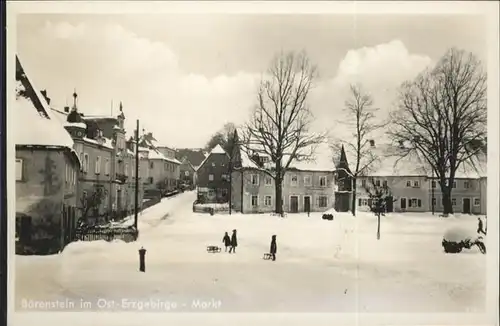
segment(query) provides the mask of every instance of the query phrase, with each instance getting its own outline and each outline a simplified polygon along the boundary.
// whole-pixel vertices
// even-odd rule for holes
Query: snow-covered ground
[[[428,214],[391,214],[382,218],[381,239],[376,241],[376,217],[362,212],[355,218],[346,213],[335,214],[334,221],[321,220],[321,213],[289,214],[285,219],[269,215],[211,215],[192,213],[195,192],[186,192],[175,197],[167,198],[139,215],[139,240],[133,243],[99,241],[70,244],[61,254],[47,257],[16,256],[16,309],[22,309],[23,299],[32,299],[31,304],[42,301],[68,300],[76,305],[64,311],[140,311],[138,304],[132,305],[132,301],[153,307],[143,307],[142,311],[221,312],[299,312],[368,313],[484,312],[486,297],[486,257],[475,248],[459,254],[444,254],[441,245],[442,236],[448,228],[459,226],[474,231],[478,220],[473,216],[442,218]],[[226,253],[210,254],[205,251],[208,245],[222,245],[223,233],[238,229],[238,246],[235,254]],[[278,253],[276,262],[262,260],[263,254],[268,251],[272,234],[277,234]],[[140,247],[146,248],[146,273],[138,272]],[[91,305],[82,307],[82,300]]]

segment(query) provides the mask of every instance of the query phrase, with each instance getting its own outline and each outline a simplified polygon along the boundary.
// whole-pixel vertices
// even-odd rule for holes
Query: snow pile
[[[477,238],[477,234],[473,232],[474,230],[455,227],[454,227],[447,230],[446,231],[443,236],[443,239],[450,242],[459,242],[463,241],[470,240]]]

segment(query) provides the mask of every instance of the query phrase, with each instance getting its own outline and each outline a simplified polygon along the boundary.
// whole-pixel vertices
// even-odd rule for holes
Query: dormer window
[[[370,141],[369,139],[370,147],[375,147],[375,140],[371,139]]]

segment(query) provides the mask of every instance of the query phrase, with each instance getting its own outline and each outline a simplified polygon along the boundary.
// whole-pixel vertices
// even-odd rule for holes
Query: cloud
[[[386,118],[388,113],[391,109],[399,87],[404,81],[413,79],[423,70],[433,63],[430,57],[424,55],[412,54],[401,41],[397,40],[392,41],[371,47],[365,47],[349,50],[339,64],[336,76],[332,79],[321,83],[312,95],[313,100],[317,107],[321,107],[317,112],[319,124],[326,127],[334,124],[333,120],[342,120],[348,118],[342,111],[345,102],[349,97],[349,84],[357,84],[367,93],[371,95],[374,101],[374,106],[380,108],[378,119],[382,120]],[[336,124],[335,132],[339,133],[339,125]]]
[[[131,32],[117,24],[104,24],[93,23],[73,25],[66,22],[53,23],[47,22],[41,31],[21,35],[18,42],[23,59],[30,62],[26,65],[36,67],[33,78],[38,86],[47,89],[53,103],[63,107],[76,86],[79,96],[79,106],[85,114],[107,114],[111,112],[111,99],[115,104],[115,115],[118,102],[123,101],[129,134],[135,127],[135,120],[140,119],[141,126],[152,132],[162,144],[179,147],[190,146],[197,147],[202,146],[214,132],[228,122],[242,123],[248,116],[249,110],[255,103],[257,86],[262,72],[241,72],[231,75],[220,75],[209,78],[200,74],[185,73],[179,64],[180,59],[165,43],[157,42]],[[316,128],[331,128],[343,105],[349,83],[360,82],[371,92],[378,106],[391,102],[396,87],[406,79],[412,78],[431,62],[427,56],[411,54],[402,42],[396,40],[372,47],[350,50],[338,65],[338,72],[335,78],[327,80],[318,80],[316,87],[311,93],[310,105],[317,119]]]

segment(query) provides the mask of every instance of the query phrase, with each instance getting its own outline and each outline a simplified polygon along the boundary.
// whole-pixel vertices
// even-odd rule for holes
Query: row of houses
[[[371,144],[372,149],[378,156],[364,175],[356,178],[356,184],[353,183],[352,173],[354,158],[349,156],[343,147],[335,154],[326,143],[319,146],[315,160],[311,162],[294,162],[285,175],[282,185],[282,203],[285,212],[323,212],[333,208],[337,211],[344,212],[352,210],[353,191],[357,192],[355,206],[357,210],[370,210],[370,199],[366,190],[367,185],[385,186],[390,189],[393,199],[387,208],[388,212],[443,212],[443,207],[441,190],[438,179],[428,172],[421,164],[417,164],[414,159],[407,158],[403,159],[393,154],[394,145],[383,144],[379,146],[372,139]],[[229,176],[229,155],[218,145],[206,158],[198,168],[198,200],[206,202],[228,202],[231,195],[232,209],[245,213],[260,213],[275,211],[275,190],[274,179],[264,170],[270,159],[263,155],[253,155],[251,159],[243,150],[234,158],[231,182]],[[463,165],[457,172],[452,189],[452,202],[455,213],[486,214],[487,183],[486,168],[486,156],[480,154],[478,166]]]
[[[65,107],[61,110],[50,106],[51,101],[46,92],[37,89],[21,64],[16,56],[16,101],[12,112],[14,117],[16,153],[16,243],[32,251],[48,253],[57,252],[73,239],[76,226],[79,219],[88,223],[100,223],[123,218],[134,213],[135,205],[136,181],[138,185],[139,205],[140,210],[152,189],[164,193],[174,191],[178,187],[181,164],[166,147],[156,147],[151,134],[143,132],[139,139],[139,166],[136,172],[136,142],[134,138],[126,139],[125,116],[121,102],[117,116],[86,116],[78,106],[78,93],[73,93],[73,107]]]

